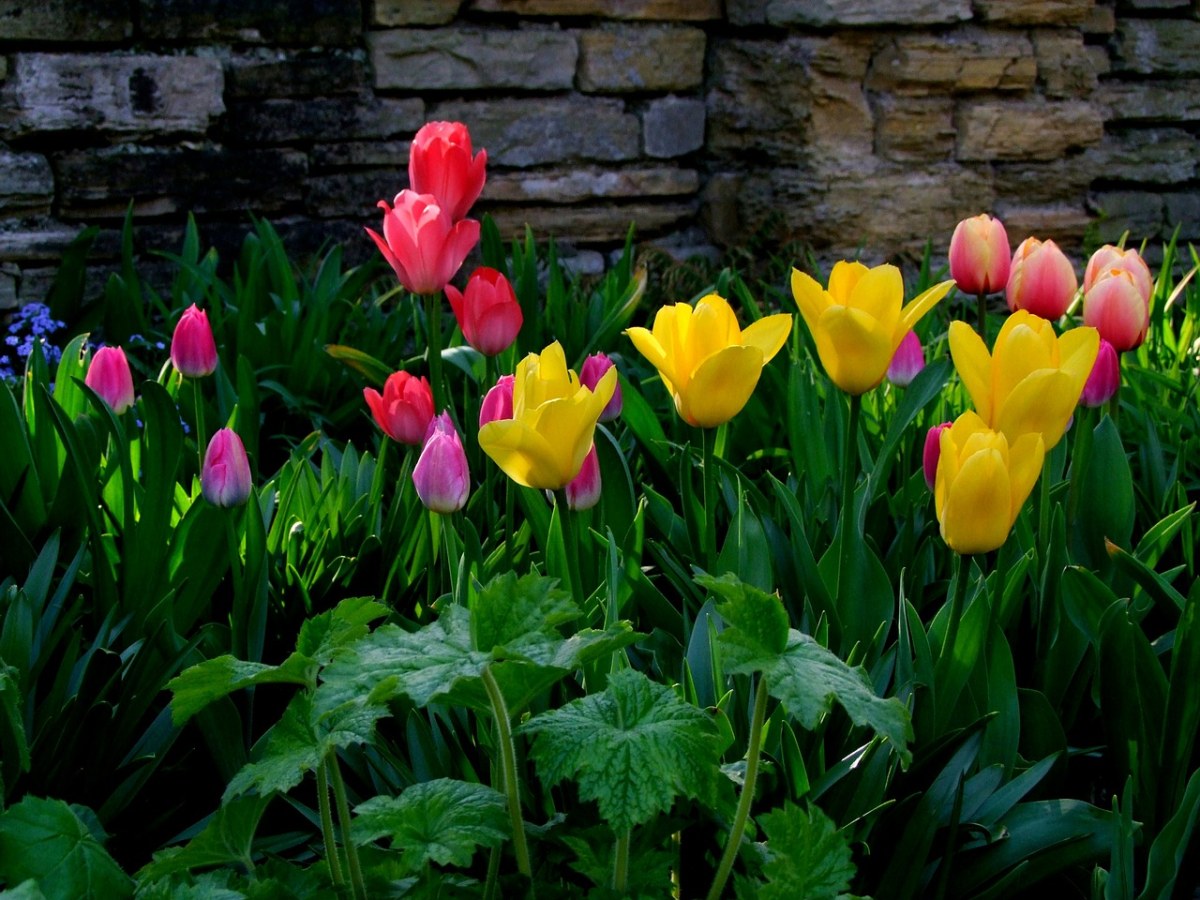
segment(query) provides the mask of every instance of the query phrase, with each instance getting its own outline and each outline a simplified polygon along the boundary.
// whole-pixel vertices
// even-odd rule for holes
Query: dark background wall
[[[1003,216],[1015,240],[1031,232],[1078,248],[1087,241],[1162,237],[1179,224],[1186,239],[1200,238],[1200,20],[1193,0],[806,0],[119,0],[0,0],[0,308],[43,297],[62,250],[85,224],[102,226],[93,252],[102,259],[116,254],[116,228],[132,200],[142,246],[176,248],[188,210],[197,213],[205,240],[229,248],[242,239],[251,212],[272,219],[298,253],[335,238],[365,255],[370,249],[360,229],[379,220],[375,204],[406,186],[407,140],[426,119],[461,119],[490,154],[489,177],[481,205],[511,234],[525,227],[600,250],[622,240],[631,220],[643,235],[681,248],[740,243],[762,228],[834,255],[863,247],[873,259],[916,253],[929,236],[944,246],[957,219],[987,209]]]

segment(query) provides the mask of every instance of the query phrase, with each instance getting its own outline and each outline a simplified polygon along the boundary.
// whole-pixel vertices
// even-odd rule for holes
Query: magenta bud
[[[456,429],[448,412],[444,412],[432,420],[421,454],[413,470],[412,479],[418,495],[424,506],[432,511],[445,514],[456,512],[466,504],[470,490],[470,480],[466,456]]]
[[[1095,362],[1083,389],[1080,400],[1080,405],[1091,408],[1103,406],[1116,394],[1120,384],[1120,367],[1119,356],[1113,345],[1106,340],[1101,339],[1097,356]]]
[[[604,353],[596,353],[586,358],[579,372],[580,382],[591,391],[595,391],[597,385],[603,376],[614,364],[610,358]],[[600,415],[598,421],[605,422],[615,420],[620,416],[623,406],[623,402],[620,384],[618,380],[611,398]]]
[[[598,503],[601,495],[601,476],[595,444],[593,443],[584,460],[579,473],[565,488],[568,506],[572,510],[584,510],[589,509]]]
[[[119,416],[132,406],[135,400],[131,371],[124,351],[118,347],[102,347],[96,351],[91,360],[85,378],[85,384],[101,397],[112,409]]]
[[[218,358],[213,335],[206,312],[192,304],[184,313],[177,324],[173,334],[170,351],[171,362],[182,375],[193,378],[211,375],[217,367]]]
[[[923,452],[923,467],[925,480],[929,489],[933,492],[936,482],[936,476],[940,455],[940,437],[942,432],[953,424],[952,422],[945,422],[930,428],[926,435]]]
[[[480,408],[479,424],[481,428],[490,422],[500,420],[505,420],[513,418],[513,396],[515,379],[513,375],[504,375],[499,378],[497,382],[486,394]]]
[[[899,387],[907,387],[925,366],[924,350],[918,337],[915,332],[909,331],[902,340],[895,353],[887,371],[887,378],[893,384]]]
[[[252,484],[251,473],[247,456],[242,440],[236,432],[223,427],[214,434],[206,450],[201,473],[201,487],[204,498],[218,507],[234,507],[246,501],[250,494]]]

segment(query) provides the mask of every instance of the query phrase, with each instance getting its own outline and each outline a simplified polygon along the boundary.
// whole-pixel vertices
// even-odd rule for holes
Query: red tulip
[[[601,475],[594,442],[584,459],[579,473],[565,488],[568,508],[576,511],[589,509],[597,504],[601,496]]]
[[[118,347],[102,347],[96,351],[90,362],[85,378],[85,384],[99,395],[112,409],[119,416],[132,406],[135,400],[131,371],[124,351]]]
[[[925,366],[924,350],[918,337],[915,332],[909,331],[901,341],[894,355],[887,371],[887,378],[893,384],[899,387],[907,387]]]
[[[513,400],[515,377],[511,375],[504,375],[499,378],[497,382],[486,394],[480,408],[479,423],[480,428],[492,421],[513,419]]]
[[[476,220],[466,219],[455,222],[430,194],[421,194],[405,189],[395,196],[394,208],[382,199],[377,205],[384,209],[383,237],[367,227],[367,232],[375,242],[403,286],[412,293],[424,295],[439,293],[455,274],[479,239],[480,226]]]
[[[481,192],[485,182],[486,150],[481,150],[472,159],[472,143],[467,127],[459,122],[429,122],[419,129],[411,145],[409,164],[410,188],[416,192],[432,194],[454,222],[463,219]]]
[[[513,343],[523,323],[523,314],[512,287],[507,278],[497,270],[480,266],[471,275],[464,293],[448,283],[444,288],[459,325],[468,343],[475,349],[487,356],[494,356],[506,349]]]
[[[1104,277],[1113,270],[1129,271],[1148,305],[1153,289],[1153,280],[1148,266],[1136,249],[1123,250],[1112,245],[1105,245],[1093,253],[1085,271],[1083,286],[1085,295],[1100,278]]]
[[[1007,303],[1010,311],[1025,310],[1044,319],[1057,320],[1064,315],[1078,287],[1078,280],[1071,262],[1052,240],[1042,241],[1029,236],[1020,244],[1013,256],[1006,291]]]
[[[1134,274],[1127,270],[1113,268],[1096,280],[1084,296],[1083,307],[1084,324],[1097,328],[1102,339],[1106,340],[1118,351],[1130,350],[1140,346],[1147,334],[1149,322],[1149,309],[1147,295],[1143,294]]]
[[[422,444],[434,414],[432,391],[426,377],[418,378],[400,370],[386,379],[382,396],[373,388],[364,388],[364,397],[377,424],[389,437],[400,443],[416,446]]]
[[[923,451],[923,472],[925,480],[930,491],[934,490],[938,465],[940,457],[940,437],[942,432],[953,424],[952,422],[944,422],[929,429],[926,436]]]
[[[1000,221],[984,214],[959,221],[950,242],[949,255],[950,272],[959,289],[970,294],[986,294],[1001,291],[1008,281],[1010,268],[1010,246],[1004,226]]]
[[[223,427],[214,434],[207,448],[201,470],[201,482],[202,494],[207,501],[219,507],[233,507],[245,502],[250,494],[252,481],[248,458],[241,439],[235,431]]]
[[[597,353],[585,358],[579,373],[580,382],[590,390],[595,391],[599,382],[606,372],[615,365],[605,353]],[[600,415],[598,421],[607,422],[619,418],[623,408],[623,400],[619,380],[611,398]]]
[[[217,367],[218,358],[213,335],[206,312],[201,310],[193,303],[184,313],[176,325],[171,342],[170,355],[173,365],[182,375],[193,378],[211,375]]]
[[[470,480],[466,457],[458,434],[449,413],[445,412],[432,420],[421,454],[413,470],[412,477],[416,491],[424,506],[432,511],[445,514],[456,512],[466,504],[470,490]]]
[[[1120,384],[1119,356],[1114,348],[1108,341],[1101,339],[1095,363],[1082,391],[1080,405],[1091,408],[1103,406],[1116,394]]]

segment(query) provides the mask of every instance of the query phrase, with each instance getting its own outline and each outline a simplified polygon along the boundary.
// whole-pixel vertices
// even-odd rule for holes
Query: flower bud
[[[601,476],[595,444],[594,443],[585,458],[579,473],[572,481],[568,483],[565,489],[569,509],[578,511],[589,509],[598,503],[601,495]]]
[[[1025,310],[1044,319],[1057,320],[1064,315],[1078,287],[1078,280],[1071,262],[1052,240],[1042,241],[1029,236],[1020,244],[1013,256],[1006,291],[1006,300],[1010,311]]]
[[[605,353],[596,353],[586,358],[581,367],[579,375],[581,383],[590,390],[594,391],[602,376],[615,365]],[[612,397],[601,413],[598,421],[605,422],[615,420],[620,416],[623,406],[623,401],[620,384],[618,380]]]
[[[1147,334],[1149,323],[1149,312],[1148,301],[1138,285],[1134,274],[1127,270],[1113,268],[1098,278],[1084,295],[1083,314],[1085,324],[1096,328],[1102,338],[1112,344],[1115,350],[1122,351],[1134,349],[1142,344]]]
[[[899,387],[907,387],[925,366],[924,350],[918,337],[915,332],[909,331],[901,341],[894,355],[887,371],[887,378],[893,384]]]
[[[497,382],[486,394],[480,408],[479,423],[480,428],[493,421],[513,419],[513,395],[515,379],[513,375],[504,375],[499,378]]]
[[[118,415],[122,414],[133,405],[135,397],[131,371],[124,351],[118,347],[102,347],[96,351],[91,360],[85,378],[85,384],[99,395],[112,409]]]
[[[948,421],[932,427],[928,431],[925,439],[923,451],[923,472],[925,480],[930,491],[934,491],[938,463],[940,455],[940,436],[942,431],[951,426],[952,422]]]
[[[950,272],[959,289],[969,294],[985,294],[997,292],[1003,289],[1008,281],[1010,266],[1010,246],[1004,226],[1000,221],[985,214],[981,214],[974,217],[962,220],[956,227],[950,242],[949,255]]]
[[[422,504],[431,511],[447,514],[460,510],[466,503],[470,490],[470,480],[467,461],[459,436],[448,412],[444,412],[432,420],[424,446],[412,473],[413,482]]]
[[[1136,249],[1123,250],[1112,245],[1106,245],[1095,251],[1089,260],[1084,276],[1083,289],[1086,294],[1100,278],[1104,277],[1113,269],[1129,271],[1148,305],[1153,289],[1153,280],[1148,266]]]
[[[1080,405],[1091,408],[1103,406],[1116,394],[1120,384],[1120,368],[1119,357],[1115,349],[1108,341],[1101,339],[1096,360],[1080,397]]]
[[[472,142],[467,126],[458,122],[435,121],[426,123],[417,132],[410,147],[409,170],[410,186],[414,191],[432,194],[454,222],[463,219],[482,191],[486,178],[486,150],[473,154]]]
[[[469,345],[486,356],[495,356],[509,347],[516,338],[523,324],[523,313],[510,282],[503,274],[493,268],[479,267],[470,276],[465,292],[461,292],[451,284],[446,284],[444,290],[463,334]]]
[[[252,482],[248,459],[242,440],[236,432],[223,427],[214,434],[206,450],[201,473],[202,494],[207,501],[219,507],[234,507],[246,501],[250,494]]]
[[[395,372],[387,378],[382,396],[373,388],[364,388],[364,397],[377,424],[389,437],[400,443],[416,446],[422,444],[434,414],[432,391],[426,378],[413,376],[406,372]]]
[[[193,303],[184,313],[176,325],[171,342],[170,355],[173,366],[184,376],[193,378],[211,375],[217,367],[218,358],[213,335],[206,312],[200,309]]]

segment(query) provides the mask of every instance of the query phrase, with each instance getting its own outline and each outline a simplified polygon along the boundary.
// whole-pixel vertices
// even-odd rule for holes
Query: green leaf
[[[211,703],[237,690],[259,684],[272,683],[286,683],[308,686],[315,682],[316,663],[308,657],[294,652],[279,667],[239,660],[230,655],[224,655],[188,668],[168,683],[166,687],[174,692],[171,705],[173,723],[178,727]]]
[[[7,890],[0,891],[0,900],[46,900],[45,896],[39,887],[36,881],[32,879],[28,879],[14,887]]]
[[[789,637],[789,622],[787,614],[779,597],[742,582],[735,575],[727,574],[717,578],[703,574],[695,580],[726,600],[717,606],[718,612],[731,626],[721,639],[725,643],[738,645],[745,653],[763,657],[784,653]]]
[[[758,821],[766,835],[767,860],[762,869],[768,883],[759,887],[756,896],[762,900],[790,900],[801,897],[811,900],[833,900],[848,890],[856,871],[846,839],[833,822],[819,808],[813,807],[808,811],[789,802],[767,814],[760,817]]]
[[[1146,875],[1146,883],[1138,900],[1170,900],[1186,854],[1200,816],[1200,769],[1192,774],[1179,807],[1154,840],[1150,850]]]
[[[682,795],[711,804],[715,798],[719,758],[717,728],[704,713],[679,699],[672,691],[630,668],[611,675],[605,692],[580,699],[531,719],[518,730],[535,738],[530,754],[547,786],[571,777],[578,782],[581,798],[598,802],[600,814],[619,835],[669,809],[676,797]]]
[[[343,600],[335,607],[306,620],[301,627],[296,646],[296,653],[314,660],[321,665],[327,665],[335,651],[341,647],[350,644],[366,635],[370,623],[389,614],[388,608],[369,597],[356,597]]]
[[[578,618],[580,612],[568,593],[555,588],[555,580],[533,574],[526,575],[518,579],[514,573],[506,572],[490,581],[481,588],[471,610],[471,630],[472,646],[479,651],[495,651],[501,656],[508,645],[519,648],[546,636],[556,641],[559,637],[555,629],[560,625]]]
[[[251,848],[256,830],[270,798],[262,796],[246,796],[236,798],[225,804],[211,817],[203,829],[182,848],[172,848],[154,853],[153,861],[137,872],[139,882],[154,880],[181,871],[199,867],[239,863],[249,869],[253,868]]]
[[[394,369],[371,355],[351,347],[334,344],[327,344],[324,349],[332,357],[365,377],[376,387],[382,387]]]
[[[506,802],[503,795],[488,786],[445,778],[410,786],[399,797],[377,796],[356,807],[353,834],[354,842],[361,845],[385,836],[390,838],[392,847],[403,851],[405,866],[415,872],[429,861],[440,865],[469,866],[478,846],[495,847],[508,838],[509,830]]]
[[[9,884],[18,885],[33,878],[47,897],[89,897],[122,898],[131,896],[133,884],[74,809],[62,800],[27,797],[0,815],[0,876]]]
[[[11,778],[19,772],[29,772],[31,762],[21,709],[25,702],[24,694],[20,689],[17,670],[7,665],[0,658],[0,750],[5,751],[0,759],[0,776],[4,775],[5,769],[12,765],[15,759],[16,769],[9,774]],[[0,789],[0,800],[3,800],[3,793]]]

